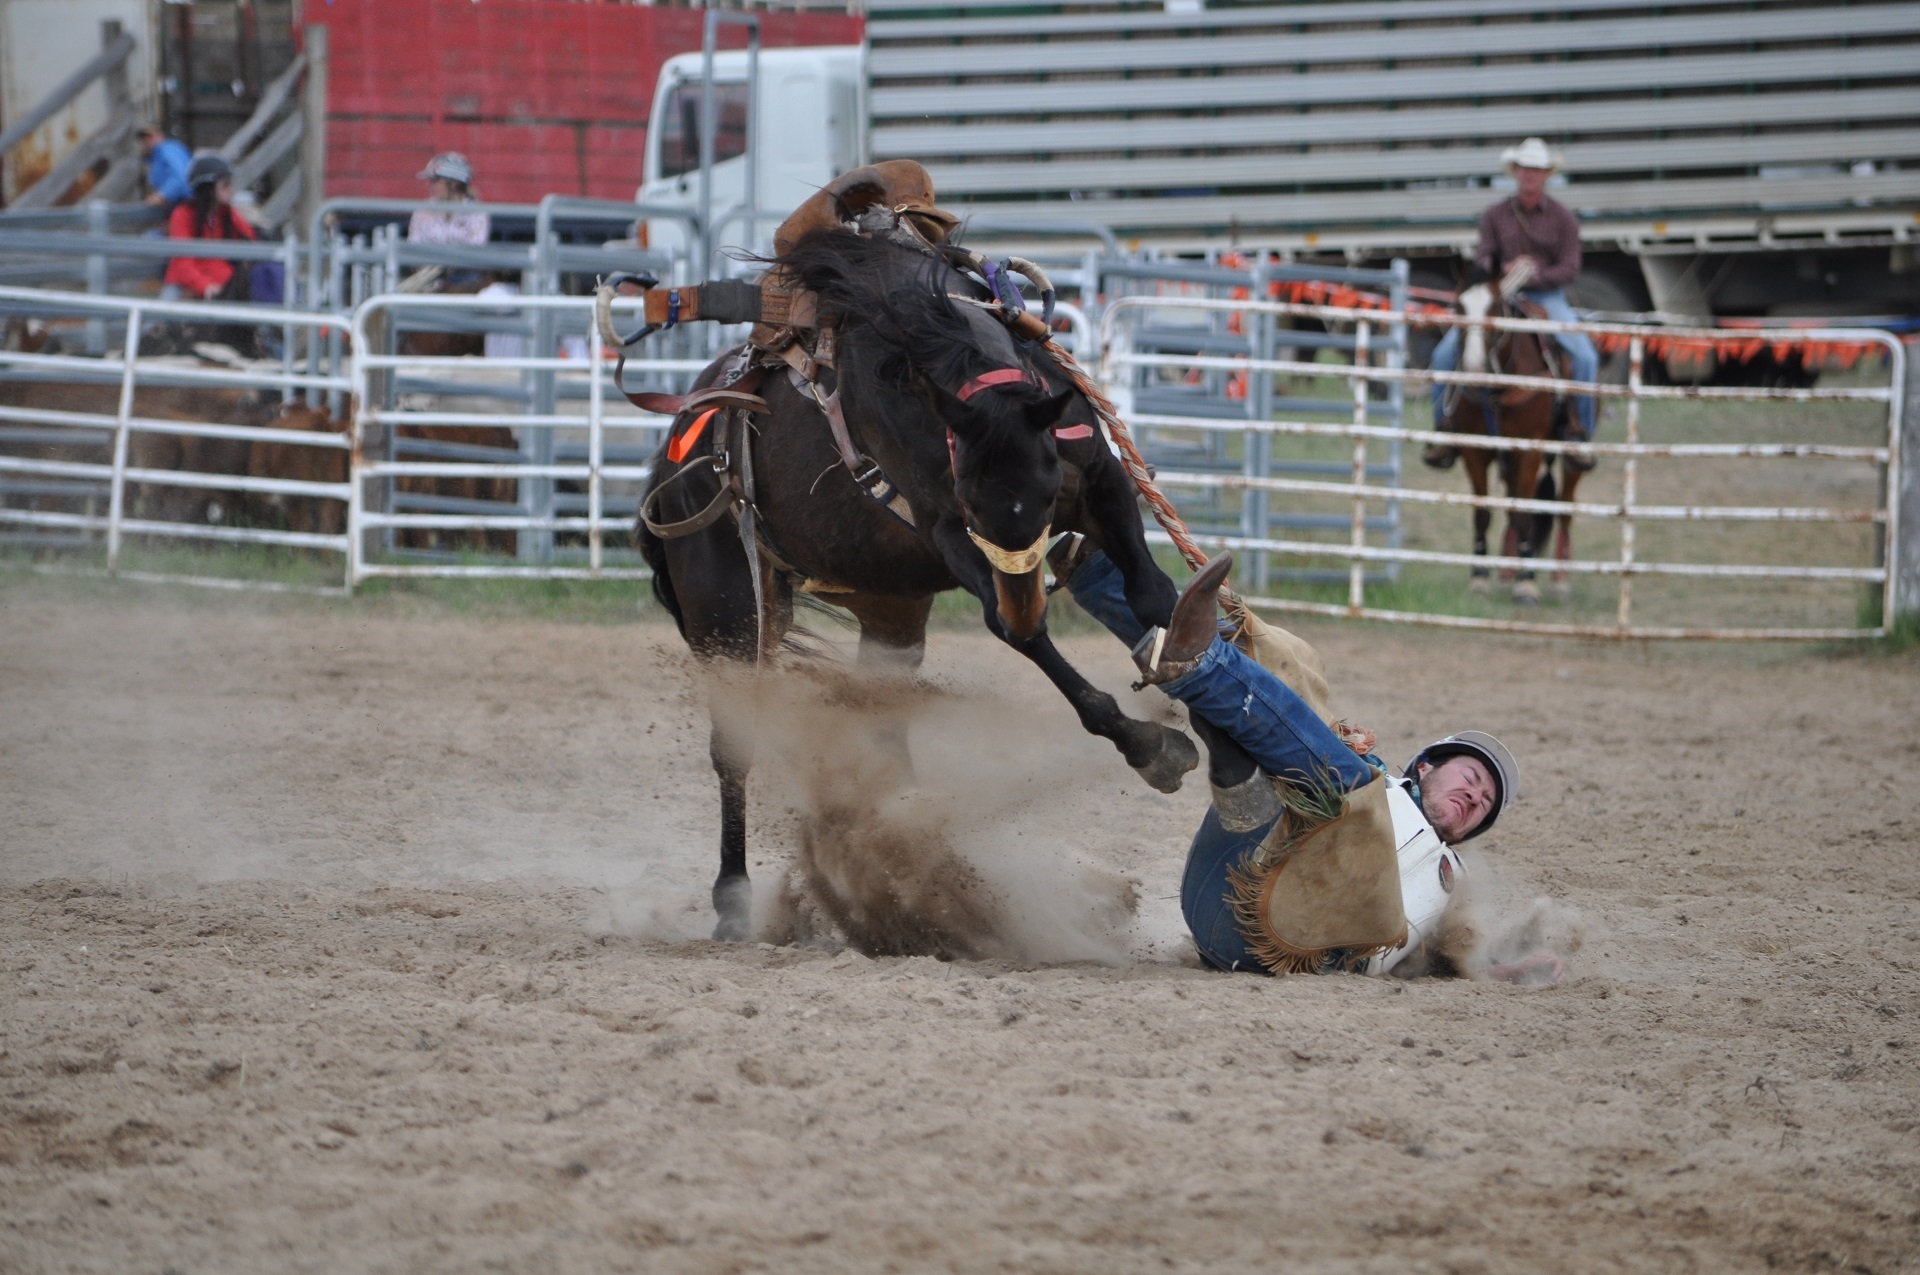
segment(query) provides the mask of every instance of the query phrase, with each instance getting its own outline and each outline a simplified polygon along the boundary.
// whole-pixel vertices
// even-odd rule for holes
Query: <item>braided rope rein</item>
[[[1160,491],[1146,462],[1127,427],[1108,398],[1099,390],[1071,354],[1055,342],[1047,341],[1043,346],[1090,404],[1119,451],[1124,464],[1141,495],[1145,499],[1155,518],[1173,541],[1190,569],[1198,570],[1210,557],[1194,542],[1188,529],[1170,500]]]

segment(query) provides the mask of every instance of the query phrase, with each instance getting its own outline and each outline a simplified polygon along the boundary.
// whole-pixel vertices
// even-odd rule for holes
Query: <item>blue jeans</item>
[[[1592,382],[1597,378],[1599,362],[1596,348],[1586,333],[1566,332],[1552,335],[1569,359],[1568,375],[1572,380]],[[1562,289],[1524,290],[1521,295],[1539,305],[1549,319],[1567,322],[1578,321]],[[1449,328],[1431,355],[1430,371],[1457,371],[1463,329]],[[1572,398],[1576,421],[1584,439],[1592,441],[1596,428],[1596,402],[1590,395],[1577,395]],[[1443,416],[1443,401],[1449,387],[1436,383],[1432,388],[1434,428],[1438,429]]]
[[[1368,783],[1376,772],[1347,746],[1300,697],[1264,667],[1227,642],[1216,638],[1192,671],[1161,685],[1162,690],[1231,736],[1269,774],[1290,780],[1319,782],[1329,776],[1345,791]],[[1120,572],[1103,553],[1094,553],[1066,583],[1076,602],[1130,647],[1146,632],[1127,604]]]
[[[1355,754],[1300,697],[1263,666],[1217,637],[1190,672],[1161,685],[1161,689],[1234,738],[1268,775],[1331,784],[1349,792],[1371,781],[1378,772],[1373,764]],[[1182,911],[1202,958],[1219,969],[1265,972],[1248,947],[1232,910],[1230,873],[1263,841],[1272,824],[1240,834],[1222,828],[1217,812],[1210,809],[1189,850],[1181,887]],[[1146,633],[1126,602],[1121,574],[1104,554],[1095,552],[1066,582],[1075,602],[1131,647]]]

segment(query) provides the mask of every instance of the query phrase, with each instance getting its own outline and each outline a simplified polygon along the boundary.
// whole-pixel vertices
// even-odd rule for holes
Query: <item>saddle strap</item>
[[[649,492],[641,505],[640,518],[647,530],[661,540],[671,540],[693,534],[713,524],[727,513],[735,495],[728,470],[728,457],[722,450],[708,458],[708,465],[702,466],[697,464],[684,467]],[[676,521],[663,523],[655,519],[660,498],[667,490],[686,477],[703,469],[719,478],[718,491],[705,507],[690,517]]]
[[[859,487],[868,497],[910,528],[918,529],[912,508],[898,488],[887,477],[877,462],[859,452],[853,444],[837,392],[827,396],[821,393],[816,377],[819,361],[811,357],[795,342],[780,349],[776,354],[792,368],[827,418],[832,438],[842,463]]]
[[[625,397],[637,407],[664,415],[675,416],[709,406],[742,409],[762,415],[770,410],[769,405],[756,394],[766,371],[743,349],[717,383],[682,395],[627,390],[619,374],[624,368],[624,354],[614,381]]]
[[[918,529],[910,504],[873,459],[858,452],[853,446],[837,392],[823,398],[816,384],[809,383],[809,388],[828,419],[834,441],[843,463],[859,488],[872,500],[908,527]]]
[[[681,395],[641,391],[636,392],[622,391],[631,403],[645,410],[671,416],[698,411],[709,407],[736,408],[759,414],[766,414],[771,409],[765,400],[751,392],[760,378],[750,373],[755,385],[712,386]]]

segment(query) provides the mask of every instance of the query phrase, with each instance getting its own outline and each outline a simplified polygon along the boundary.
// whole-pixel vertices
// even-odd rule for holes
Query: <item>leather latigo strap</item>
[[[765,414],[771,409],[763,398],[736,387],[709,387],[684,395],[642,391],[627,392],[626,396],[635,406],[664,415],[678,415],[715,406],[741,409],[757,414]]]
[[[628,391],[622,386],[622,392],[637,408],[673,417],[696,412],[708,407],[735,408],[757,414],[770,412],[769,404],[756,393],[765,375],[765,367],[755,363],[729,380],[681,395],[644,391]]]

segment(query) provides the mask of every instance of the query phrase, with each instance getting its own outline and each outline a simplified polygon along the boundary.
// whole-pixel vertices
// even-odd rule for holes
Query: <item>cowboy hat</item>
[[[1552,151],[1541,137],[1528,137],[1516,146],[1510,147],[1503,151],[1501,158],[1503,164],[1507,169],[1517,168],[1542,169],[1550,171],[1560,169],[1561,157]]]
[[[418,176],[418,180],[446,179],[465,185],[472,183],[473,169],[467,158],[458,152],[445,152],[435,156]]]

